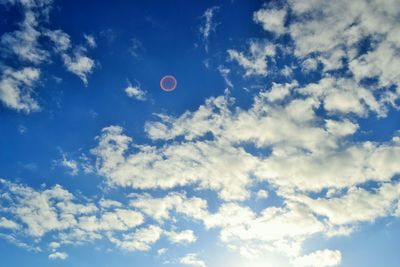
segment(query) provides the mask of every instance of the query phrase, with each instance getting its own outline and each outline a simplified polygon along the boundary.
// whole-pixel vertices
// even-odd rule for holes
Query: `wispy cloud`
[[[209,38],[212,32],[214,32],[218,24],[214,21],[214,17],[216,12],[218,11],[219,7],[215,6],[214,7],[208,8],[204,13],[202,16],[203,22],[199,29],[199,30],[201,34],[203,43],[206,51],[208,52],[209,40]]]
[[[128,85],[125,89],[125,93],[130,97],[136,99],[140,101],[146,101],[147,99],[147,92],[142,89],[141,88],[139,83],[136,84],[138,85],[132,85],[128,80]]]

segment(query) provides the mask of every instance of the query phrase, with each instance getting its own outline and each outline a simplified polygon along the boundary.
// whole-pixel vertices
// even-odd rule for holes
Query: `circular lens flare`
[[[165,75],[160,81],[160,86],[163,90],[168,92],[172,91],[176,88],[177,84],[177,81],[175,77],[171,75]]]

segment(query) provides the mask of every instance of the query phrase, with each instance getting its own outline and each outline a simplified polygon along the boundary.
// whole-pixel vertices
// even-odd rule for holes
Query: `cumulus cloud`
[[[56,243],[69,244],[105,238],[123,250],[134,251],[149,251],[155,243],[163,237],[175,244],[189,244],[198,240],[193,230],[175,228],[181,219],[189,221],[217,231],[221,242],[246,257],[256,257],[266,252],[281,253],[291,261],[293,266],[335,266],[341,264],[341,251],[322,249],[303,256],[303,242],[317,236],[331,237],[349,235],[363,223],[372,222],[382,217],[399,216],[399,173],[400,144],[397,134],[385,141],[356,139],[362,128],[360,118],[385,116],[398,96],[397,52],[399,41],[396,34],[398,7],[390,1],[379,4],[375,1],[340,1],[330,2],[290,0],[283,10],[265,7],[254,13],[254,21],[262,25],[264,29],[277,35],[286,34],[293,41],[288,49],[260,40],[249,40],[249,51],[228,50],[229,59],[238,63],[245,70],[245,76],[267,76],[277,51],[291,54],[305,75],[321,69],[321,73],[308,83],[293,80],[290,74],[285,82],[272,81],[271,87],[259,91],[253,97],[253,103],[245,108],[238,107],[227,91],[224,95],[209,98],[196,109],[179,115],[157,114],[155,120],[145,122],[144,130],[148,140],[139,143],[119,125],[105,126],[96,138],[96,144],[91,152],[96,161],[96,173],[103,177],[109,187],[121,187],[137,192],[129,196],[128,204],[103,197],[98,203],[77,197],[60,186],[38,190],[2,180],[2,197],[7,204],[0,220],[0,226],[10,232],[19,227],[24,234],[39,239],[51,231],[57,238]],[[204,267],[205,263],[193,252],[179,259],[180,264]],[[250,197],[267,198],[269,194],[278,199],[279,204],[266,201],[258,201],[266,204],[255,211],[249,203]],[[59,51],[69,51],[69,37],[59,33],[54,38]],[[366,38],[373,38],[371,47],[364,51],[358,51],[357,45]],[[202,197],[204,192],[216,195],[217,201],[212,205]],[[377,78],[376,84],[366,85],[362,79]],[[229,72],[222,66],[219,71],[227,79]],[[132,89],[127,91],[137,98],[137,91]],[[268,184],[268,191],[263,190],[261,184]],[[187,187],[191,189],[189,194],[184,192]]]
[[[205,262],[199,259],[197,254],[195,253],[190,253],[184,256],[185,257],[180,258],[179,263],[184,265],[196,267],[206,267],[206,266]]]
[[[33,88],[35,84],[39,79],[40,75],[40,70],[36,68],[27,67],[17,70],[7,67],[2,70],[2,74],[0,80],[0,99],[4,105],[10,108],[28,113],[39,110],[39,105],[37,101],[33,98]]]
[[[249,76],[258,75],[265,76],[268,74],[267,69],[268,65],[267,64],[267,58],[271,57],[275,55],[275,46],[272,44],[267,44],[260,42],[250,41],[249,53],[244,53],[230,48],[227,52],[228,52],[229,59],[236,62],[245,69],[245,76]]]
[[[185,230],[180,232],[170,231],[165,233],[166,235],[172,243],[182,243],[184,244],[196,242],[197,238],[192,230]]]
[[[58,260],[56,259],[63,260],[64,260],[68,258],[68,254],[64,252],[56,252],[52,253],[47,257],[52,260]]]
[[[305,267],[321,267],[338,266],[341,262],[341,252],[337,250],[323,250],[319,251],[316,251],[304,256],[297,258],[293,261],[294,266]]]
[[[55,162],[59,165],[69,170],[69,174],[73,176],[75,176],[78,174],[79,170],[78,162],[72,159],[67,159],[66,155],[63,152],[62,157],[62,159]]]
[[[148,251],[153,243],[154,243],[160,238],[162,233],[162,229],[157,226],[151,225],[148,227],[139,229],[133,233],[123,235],[122,239],[118,239],[110,236],[110,241],[114,243],[121,248],[125,250],[132,251]]]
[[[396,213],[394,206],[398,198],[398,183],[391,181],[400,171],[396,160],[400,151],[397,142],[348,141],[359,129],[358,123],[346,118],[339,119],[333,116],[321,117],[316,111],[324,103],[313,97],[293,98],[299,91],[308,89],[294,82],[290,84],[275,84],[271,89],[262,91],[254,97],[254,103],[249,109],[231,108],[234,101],[228,94],[209,99],[195,111],[185,113],[178,117],[172,117],[165,114],[158,114],[158,120],[146,123],[145,130],[150,139],[165,143],[158,147],[134,143],[132,138],[123,133],[123,129],[117,125],[104,128],[92,153],[97,157],[97,171],[106,178],[110,185],[147,189],[159,188],[168,191],[183,185],[192,185],[198,190],[214,190],[223,202],[216,212],[209,212],[207,201],[180,193],[169,193],[162,197],[154,197],[148,194],[136,195],[129,204],[161,224],[170,220],[172,213],[193,219],[203,224],[206,229],[215,228],[219,230],[219,238],[224,244],[235,245],[239,253],[258,255],[265,251],[282,253],[291,259],[299,258],[303,241],[319,234],[324,234],[328,237],[349,234],[362,222],[367,222]],[[254,184],[267,181],[283,201],[284,206],[267,206],[257,214],[250,207],[234,202],[249,199]],[[250,143],[259,148],[269,148],[267,153],[249,153],[244,147]],[[364,189],[363,185],[369,181],[381,182],[376,190]],[[329,191],[325,197],[318,198],[312,197],[313,193],[322,193],[324,189]],[[256,197],[267,197],[266,192],[256,191]],[[357,207],[357,212],[351,211],[347,207]]]
[[[8,235],[0,234],[0,238],[4,238],[17,245],[32,249],[34,249],[20,240],[30,240],[37,245],[35,249],[40,251],[41,247],[52,250],[49,259],[64,259],[69,255],[57,251],[61,246],[72,245],[79,245],[101,239],[107,240],[122,250],[135,251],[148,251],[161,237],[165,236],[171,244],[187,245],[196,241],[197,237],[191,229],[181,229],[177,227],[168,230],[161,221],[157,221],[158,216],[144,206],[134,202],[129,205],[124,205],[120,202],[109,199],[94,200],[79,195],[75,195],[58,185],[50,188],[43,188],[39,190],[20,184],[10,182],[0,178],[0,209],[2,213],[0,220],[0,229]],[[197,198],[189,199],[185,196],[177,194],[177,203],[170,209],[197,218],[202,215],[195,216],[196,208],[205,214],[206,202],[201,200],[200,204]],[[149,195],[138,196],[134,199],[139,200],[150,199]],[[156,224],[148,224],[150,218],[157,222]],[[169,220],[169,215],[165,215]]]
[[[285,19],[287,14],[287,10],[285,9],[264,8],[255,12],[253,18],[255,22],[261,24],[264,30],[276,33],[277,34],[283,34],[285,31]]]
[[[348,66],[358,81],[368,77],[378,77],[381,87],[399,83],[398,75],[393,72],[398,67],[399,59],[395,51],[400,44],[398,37],[398,29],[399,23],[397,19],[399,8],[395,1],[370,1],[359,0],[350,2],[344,1],[338,1],[334,3],[322,2],[317,3],[292,0],[289,5],[293,13],[295,23],[290,24],[290,33],[295,43],[295,54],[300,57],[306,57],[312,54],[316,54],[326,70],[336,69],[344,67],[345,61],[349,62]],[[371,50],[360,52],[357,48],[359,43],[369,38],[372,42]]]
[[[95,66],[95,64],[94,60],[90,58],[83,53],[82,49],[77,49],[72,56],[66,55],[68,54],[63,54],[62,59],[63,57],[64,65],[66,66],[67,70],[77,75],[84,83],[86,86],[88,83],[87,76],[92,73]]]
[[[128,85],[125,89],[125,93],[130,97],[138,100],[143,101],[147,100],[147,95],[146,91],[142,90],[139,84],[134,86],[130,83],[128,83]]]

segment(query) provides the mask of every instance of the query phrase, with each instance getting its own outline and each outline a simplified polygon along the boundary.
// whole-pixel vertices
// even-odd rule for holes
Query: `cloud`
[[[171,192],[165,196],[156,198],[148,194],[141,195],[137,195],[130,203],[131,206],[137,208],[146,215],[160,223],[162,223],[170,218],[170,212],[175,211],[182,214],[195,219],[199,219],[203,217],[207,216],[207,201],[203,199],[196,197],[188,198],[186,195],[174,192]]]
[[[394,206],[398,198],[398,183],[391,180],[400,172],[396,159],[400,151],[397,142],[383,142],[355,141],[350,139],[358,130],[359,124],[347,118],[337,118],[328,114],[322,117],[315,111],[324,104],[314,97],[292,98],[296,93],[308,90],[308,85],[301,86],[295,82],[289,84],[273,84],[272,88],[260,92],[254,96],[254,104],[247,109],[233,108],[234,99],[228,94],[208,99],[196,110],[174,117],[158,113],[158,120],[145,123],[145,130],[151,140],[157,140],[161,145],[156,147],[148,144],[134,144],[132,138],[123,133],[123,128],[116,126],[105,127],[97,138],[98,144],[91,152],[97,157],[97,172],[104,176],[110,185],[146,189],[161,189],[169,193],[161,197],[154,197],[148,194],[135,195],[129,204],[159,223],[169,222],[173,213],[203,223],[205,229],[218,228],[220,240],[225,244],[235,247],[240,254],[257,256],[265,252],[281,253],[292,260],[299,257],[303,242],[311,237],[323,234],[329,237],[350,234],[361,223],[396,214]],[[264,181],[270,184],[284,204],[280,206],[267,206],[257,213],[248,206],[239,203],[260,191],[254,191],[254,185]],[[173,189],[186,185],[194,186],[195,190],[210,190],[217,193],[221,203],[215,212],[209,212],[207,200],[196,197],[188,197],[183,193],[171,193]],[[252,143],[258,149],[269,149],[264,153],[249,153],[244,147]],[[373,180],[379,183],[376,189],[365,189],[364,184]],[[357,207],[357,212],[347,211],[347,207]],[[320,198],[312,197],[314,193],[323,194]]]
[[[41,48],[39,42],[39,37],[41,36],[41,32],[37,29],[39,23],[37,19],[38,15],[34,11],[29,9],[24,9],[24,17],[23,21],[19,25],[20,29],[13,32],[5,33],[1,36],[0,42],[2,45],[2,49],[11,56],[15,55],[22,61],[31,63],[36,64],[40,63],[46,60],[49,56],[48,52]]]
[[[295,55],[303,58],[313,54],[317,56],[326,71],[346,67],[344,62],[349,62],[348,67],[358,81],[370,77],[377,77],[380,86],[399,85],[399,79],[393,70],[397,69],[400,61],[395,49],[400,45],[398,34],[399,23],[397,16],[399,9],[394,1],[368,1],[360,0],[354,1],[350,4],[346,1],[337,1],[333,3],[318,2],[313,1],[305,3],[303,1],[291,0],[290,5],[295,23],[291,24],[289,28],[290,33],[295,43]],[[364,51],[357,49],[359,43],[369,39],[372,47]]]
[[[257,199],[264,199],[268,198],[268,191],[264,190],[259,190],[256,194]]]
[[[135,232],[130,234],[124,234],[121,240],[110,236],[110,241],[114,243],[121,248],[125,250],[132,251],[147,251],[151,248],[150,246],[154,243],[160,238],[162,233],[162,229],[157,226],[151,225],[148,227],[139,229]]]
[[[286,97],[290,95],[290,90],[291,90],[299,85],[298,84],[297,81],[292,81],[291,83],[281,84],[273,83],[273,84],[270,90],[266,93],[266,97],[271,101],[277,101],[282,100]]]
[[[341,252],[337,250],[319,250],[321,251],[316,251],[307,255],[297,258],[293,261],[293,265],[301,267],[321,267],[338,266],[341,262]]]
[[[157,251],[157,255],[159,255],[160,256],[165,254],[168,250],[167,248],[162,248],[158,250]]]
[[[52,260],[58,260],[56,259],[62,260],[66,260],[68,258],[68,254],[64,252],[56,252],[52,253],[47,257]]]
[[[54,49],[59,52],[63,52],[67,50],[71,47],[71,43],[70,36],[66,33],[61,30],[47,30],[43,33],[55,44]]]
[[[144,130],[147,138],[135,140],[119,125],[105,126],[96,138],[96,144],[91,152],[96,162],[95,173],[105,178],[106,189],[122,187],[126,190],[137,192],[129,195],[127,201],[120,200],[88,198],[73,194],[60,186],[38,189],[1,180],[0,194],[2,215],[0,225],[12,235],[7,238],[17,243],[19,234],[37,240],[51,233],[50,241],[62,244],[79,244],[103,238],[125,251],[149,251],[163,236],[173,244],[190,244],[198,240],[192,229],[179,229],[183,222],[203,225],[206,230],[213,229],[218,235],[220,243],[251,259],[267,253],[283,254],[294,266],[335,266],[341,263],[341,251],[322,249],[303,256],[303,243],[315,237],[327,238],[349,235],[364,223],[373,222],[379,218],[400,215],[399,201],[400,145],[397,134],[384,141],[357,137],[363,129],[360,121],[371,116],[384,117],[398,98],[398,54],[397,19],[398,7],[391,2],[361,1],[310,2],[290,0],[284,10],[273,9],[265,7],[254,13],[254,21],[261,24],[264,29],[292,39],[287,48],[258,39],[248,40],[249,51],[228,50],[229,59],[243,67],[247,81],[252,76],[266,76],[273,71],[275,57],[289,56],[294,65],[292,69],[301,68],[304,75],[321,70],[310,82],[293,80],[298,74],[288,75],[283,82],[277,82],[271,74],[271,86],[261,90],[254,95],[252,104],[244,108],[238,106],[227,90],[224,95],[209,98],[196,109],[174,116],[167,114],[157,114],[153,120],[145,123]],[[12,71],[3,77],[19,93],[33,69],[24,74]],[[68,35],[52,32],[55,49],[68,56],[71,48]],[[178,260],[182,265],[205,266],[196,253],[190,253]],[[256,210],[249,202],[250,198],[267,198],[269,193],[277,202],[263,201],[264,205]],[[358,44],[372,37],[371,46],[359,52]],[[228,70],[222,66],[219,70],[229,87]],[[368,85],[362,81],[367,78],[376,78],[376,82]],[[22,97],[14,98],[15,107],[20,106]],[[216,200],[204,199],[204,195],[214,195]],[[261,188],[268,183],[268,192]],[[137,91],[131,89],[131,93],[137,97]]]
[[[57,161],[56,162],[56,163],[65,168],[69,170],[69,174],[73,176],[75,176],[78,174],[79,170],[78,162],[75,162],[77,161],[71,159],[67,159],[66,155],[63,152],[62,157],[62,159]]]
[[[242,52],[232,49],[227,50],[228,54],[230,60],[235,61],[242,67],[245,69],[245,76],[251,76],[255,75],[266,76],[268,72],[267,71],[267,58],[275,55],[275,46],[272,44],[267,44],[260,42],[251,41],[249,49],[249,55],[247,55]]]
[[[22,225],[21,234],[25,234],[36,238],[40,238],[50,232],[69,233],[68,238],[78,237],[83,235],[94,236],[103,231],[124,231],[135,228],[143,223],[144,219],[142,214],[133,210],[121,208],[110,208],[105,210],[101,210],[93,203],[76,197],[65,189],[58,185],[42,191],[37,191],[29,187],[1,180],[1,191],[3,195],[4,204],[1,208],[11,215],[16,221]],[[69,242],[65,237],[61,238],[61,242]],[[104,200],[101,206],[115,207],[115,205],[104,205]],[[6,223],[10,226],[10,222]]]
[[[205,48],[206,51],[208,51],[208,47],[209,37],[212,32],[214,32],[217,25],[213,20],[215,13],[220,8],[216,6],[209,8],[204,12],[202,16],[203,20],[204,20],[202,25],[200,26],[199,30],[202,36],[203,41]]]
[[[254,13],[253,18],[254,22],[258,23],[262,25],[264,30],[276,33],[277,34],[281,34],[285,33],[286,29],[285,28],[285,19],[287,15],[287,10],[283,8],[284,9],[271,9],[265,8],[259,10]]]
[[[86,86],[88,82],[87,76],[92,73],[95,66],[95,61],[86,55],[87,49],[85,46],[78,46],[74,48],[72,53],[68,51],[72,48],[72,47],[69,35],[61,30],[46,30],[45,34],[53,43],[55,52],[60,55],[62,59],[65,66],[69,72],[73,73],[79,77],[83,81]],[[88,47],[92,48],[96,47],[96,43],[93,36],[84,34],[85,39]]]
[[[221,65],[219,66],[217,67],[219,68],[217,68],[220,74],[224,80],[227,86],[232,88],[233,87],[233,83],[232,82],[229,78],[230,77],[228,77],[231,71],[231,70]]]
[[[198,255],[195,253],[190,253],[184,256],[185,257],[180,258],[179,263],[185,265],[196,267],[206,267],[206,266],[205,262],[199,259],[198,260]]]
[[[7,67],[2,70],[2,74],[0,80],[0,99],[4,105],[10,108],[28,113],[39,110],[39,105],[37,101],[33,98],[33,94],[32,90],[35,84],[39,80],[40,74],[40,70],[36,68],[27,67],[17,70]]]
[[[77,75],[84,83],[86,86],[88,83],[87,76],[92,73],[95,66],[95,61],[84,54],[82,49],[77,49],[72,56],[66,55],[68,54],[63,54],[62,56],[64,63],[64,64],[68,71]]]
[[[0,4],[16,6],[22,14],[23,20],[17,24],[19,28],[14,31],[4,33],[0,38],[1,50],[3,58],[1,69],[0,92],[0,101],[7,107],[19,111],[23,111],[29,113],[40,109],[38,102],[34,97],[34,88],[39,81],[42,65],[51,63],[52,50],[56,54],[60,54],[68,71],[75,73],[87,84],[87,75],[93,71],[94,65],[94,60],[86,56],[82,48],[76,50],[73,57],[66,52],[71,48],[70,36],[61,30],[52,30],[47,28],[47,23],[49,19],[49,15],[52,5],[52,1],[48,0],[30,1],[13,1],[1,1]],[[17,69],[13,67],[16,63],[21,67]],[[50,39],[50,43],[43,40]]]
[[[108,182],[112,185],[145,189],[155,188],[170,189],[179,186],[199,183],[199,188],[208,188],[219,191],[220,196],[225,199],[245,199],[248,194],[246,188],[250,181],[251,168],[255,163],[252,156],[243,150],[228,146],[224,146],[215,142],[192,142],[184,144],[171,145],[160,148],[150,147],[151,146],[138,147],[138,153],[125,154],[132,140],[122,133],[122,128],[114,125],[103,129],[103,134],[99,137],[100,145],[91,151],[97,156],[97,169],[99,173],[107,178]]]
[[[360,222],[372,221],[380,217],[384,217],[392,214],[394,211],[393,205],[396,201],[400,193],[400,184],[393,184],[385,183],[378,188],[374,193],[361,188],[350,188],[347,193],[336,197],[313,199],[309,197],[303,196],[298,197],[298,201],[305,204],[315,213],[328,218],[330,223],[338,225],[353,224]]]
[[[129,83],[127,87],[125,88],[125,92],[129,97],[134,98],[141,101],[145,101],[147,99],[146,95],[147,95],[146,91],[142,90],[139,85],[135,86],[131,86],[133,85]]]
[[[15,230],[15,229],[19,229],[20,227],[17,223],[13,221],[3,217],[0,217],[0,228],[10,229]]]
[[[84,34],[84,37],[86,41],[88,46],[92,48],[95,48],[97,45],[96,41],[93,35],[90,35]]]
[[[197,239],[197,238],[192,230],[183,230],[185,231],[177,232],[173,231],[165,232],[166,235],[172,243],[178,243],[187,244],[195,242]]]
[[[139,58],[141,54],[142,53],[143,53],[145,49],[144,48],[143,44],[140,40],[136,38],[132,38],[131,40],[131,44],[129,48],[129,51],[131,55],[135,58]]]
[[[60,243],[56,242],[52,242],[49,244],[49,248],[52,248],[50,249],[55,250],[59,248],[60,247]]]

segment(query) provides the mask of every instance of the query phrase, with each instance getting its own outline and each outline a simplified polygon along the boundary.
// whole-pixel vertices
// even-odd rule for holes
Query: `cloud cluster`
[[[69,35],[61,30],[53,30],[47,29],[45,25],[52,7],[52,0],[26,1],[15,1],[7,0],[0,2],[3,5],[10,5],[18,7],[23,16],[22,21],[18,23],[18,27],[15,31],[7,32],[0,36],[1,52],[3,56],[0,66],[0,100],[7,107],[18,111],[22,111],[27,113],[39,110],[39,104],[34,95],[34,89],[40,79],[41,67],[42,65],[51,63],[51,58],[53,53],[60,55],[67,70],[79,76],[84,83],[87,84],[87,77],[93,70],[95,66],[94,60],[86,56],[87,49],[83,46],[72,47]],[[89,37],[90,42],[88,47],[93,47],[94,41],[93,35]],[[18,62],[18,68],[12,67]]]
[[[265,40],[249,40],[249,51],[227,50],[228,61],[234,61],[243,68],[245,77],[259,76],[266,77],[277,54],[288,55],[302,73],[304,80],[291,80],[292,75],[286,75],[287,82],[274,81],[271,87],[257,92],[250,107],[244,108],[235,105],[235,100],[227,91],[224,95],[208,98],[198,109],[178,115],[156,114],[156,119],[146,122],[144,128],[148,141],[139,144],[119,125],[105,126],[96,138],[97,145],[90,151],[96,162],[95,172],[103,177],[110,188],[122,188],[136,192],[124,203],[109,199],[89,200],[75,196],[60,186],[41,190],[1,180],[1,200],[0,228],[10,232],[11,240],[18,240],[17,230],[34,238],[40,238],[49,233],[54,233],[58,244],[75,244],[105,238],[121,249],[147,251],[160,239],[165,238],[172,243],[191,244],[198,239],[193,230],[175,228],[181,220],[188,220],[218,232],[220,242],[248,258],[258,257],[266,252],[282,253],[295,266],[338,266],[343,256],[340,251],[321,248],[305,255],[302,244],[317,235],[327,238],[349,235],[363,223],[390,216],[399,217],[400,175],[400,141],[397,135],[383,141],[358,139],[356,135],[362,131],[359,120],[370,116],[383,117],[395,106],[399,95],[398,50],[400,46],[398,21],[399,7],[395,1],[337,1],[333,2],[290,0],[282,8],[264,6],[253,14],[253,20],[276,38],[277,45]],[[27,78],[31,84],[37,79],[31,69],[24,74],[4,76],[9,88],[21,88]],[[69,37],[62,32],[52,32],[57,49],[62,53],[70,48]],[[203,267],[207,264],[194,253],[190,253],[176,260],[180,264]],[[39,60],[41,55],[34,46],[21,57]],[[201,196],[205,192],[216,195],[218,205],[211,210],[209,200]],[[27,101],[19,92],[8,105],[16,107]],[[250,204],[253,199],[265,201],[265,205],[256,211]],[[128,87],[126,93],[137,98],[141,96],[138,88]],[[71,68],[85,81],[85,68]],[[52,251],[50,258],[67,258],[62,252]],[[290,38],[289,46],[283,49],[279,38]],[[307,82],[307,74],[319,72],[313,82]],[[361,42],[368,42],[367,48],[360,49]],[[203,34],[209,34],[211,28],[204,28]],[[279,201],[269,201],[271,194]],[[223,68],[222,73],[226,75],[230,72]],[[160,249],[160,256],[167,251]]]
[[[173,212],[202,223],[207,228],[216,228],[220,230],[220,240],[247,256],[259,255],[264,251],[280,252],[295,261],[308,262],[310,258],[326,256],[325,252],[298,259],[301,255],[301,243],[315,235],[335,236],[348,235],[362,222],[370,222],[380,217],[396,215],[396,205],[400,191],[399,183],[392,179],[400,172],[396,159],[400,156],[400,144],[394,140],[382,143],[367,141],[350,141],[350,137],[358,131],[357,123],[346,118],[320,117],[316,111],[323,102],[311,97],[301,99],[290,97],[299,86],[295,84],[280,86],[288,88],[283,97],[271,97],[271,91],[263,91],[254,97],[254,105],[246,110],[232,107],[234,101],[229,94],[209,99],[197,111],[187,112],[176,118],[163,114],[158,114],[159,120],[147,123],[145,129],[150,139],[166,142],[159,146],[134,144],[131,137],[124,134],[121,126],[112,126],[104,128],[101,135],[97,137],[99,144],[92,152],[97,158],[97,172],[106,178],[110,185],[144,189],[162,189],[168,191],[184,186],[191,186],[199,190],[209,190],[217,192],[222,203],[217,212],[209,212],[206,200],[196,197],[190,198],[178,193],[171,193],[161,198],[155,198],[150,195],[143,195],[131,201],[131,205],[158,222],[169,221]],[[258,214],[240,202],[259,192],[252,192],[258,182],[268,182],[283,201],[283,206],[267,206]],[[377,189],[369,189],[364,186],[372,180],[378,183]],[[247,149],[250,143],[261,152],[255,152]],[[341,261],[336,252],[333,262]],[[266,196],[265,192],[259,196]]]
[[[65,259],[69,256],[64,252],[59,251],[60,247],[73,244],[78,245],[100,239],[107,239],[111,243],[124,250],[137,251],[148,251],[154,243],[164,236],[173,244],[189,244],[195,242],[197,238],[193,231],[162,228],[156,225],[148,225],[142,212],[133,206],[125,205],[117,201],[108,199],[92,200],[78,195],[74,195],[59,185],[50,188],[38,190],[21,184],[13,183],[0,178],[0,227],[6,234],[0,236],[15,244],[37,251],[41,251],[47,247],[51,249],[50,259]],[[36,240],[33,247],[28,243],[22,243],[28,237]]]

